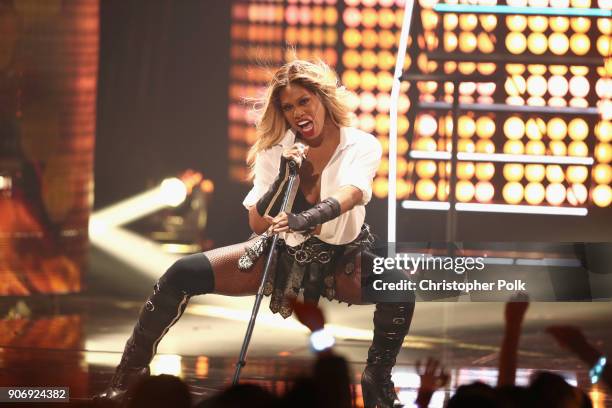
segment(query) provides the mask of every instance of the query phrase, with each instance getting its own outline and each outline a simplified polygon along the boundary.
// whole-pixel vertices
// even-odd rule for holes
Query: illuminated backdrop
[[[459,203],[537,206],[541,208],[568,208],[609,207],[611,202],[612,117],[612,63],[610,59],[612,20],[608,17],[585,16],[454,13],[434,10],[437,1],[421,0],[416,12],[419,33],[415,44],[410,40],[405,68],[420,73],[452,75],[488,75],[492,80],[485,82],[463,82],[459,88],[460,104],[475,104],[462,109],[458,122],[458,153],[462,154],[457,167],[456,199]],[[258,96],[275,68],[292,56],[285,45],[295,46],[299,57],[319,56],[336,68],[344,85],[358,96],[354,104],[357,126],[379,137],[386,154],[388,146],[390,92],[404,5],[402,0],[296,0],[292,1],[235,1],[233,7],[229,120],[231,178],[244,182],[249,171],[244,164],[247,150],[254,138],[253,121],[246,98]],[[449,108],[453,92],[453,83],[421,81],[416,84],[418,92],[414,134],[410,139],[408,112],[417,102],[408,98],[409,83],[403,82],[399,103],[397,186],[397,199],[416,204],[448,201],[452,123]],[[510,0],[506,3],[484,0],[478,4],[539,8],[585,12],[612,8],[608,1],[570,0]],[[387,194],[388,161],[384,157],[374,183],[374,196],[384,198]],[[533,107],[531,112],[508,109],[509,106]],[[426,103],[447,102],[447,107],[427,107]]]

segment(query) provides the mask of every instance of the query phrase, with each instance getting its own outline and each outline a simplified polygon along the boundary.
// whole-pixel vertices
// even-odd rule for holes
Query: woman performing
[[[365,223],[365,206],[371,198],[371,184],[382,155],[380,143],[374,136],[349,126],[351,113],[347,106],[348,91],[339,86],[336,74],[326,64],[296,60],[283,65],[273,76],[261,105],[260,117],[257,123],[257,140],[247,156],[253,170],[254,185],[242,204],[248,209],[250,227],[257,234],[280,234],[276,249],[275,264],[266,283],[266,294],[271,296],[270,309],[286,318],[292,314],[291,301],[302,291],[305,301],[318,302],[320,296],[353,304],[364,304],[361,298],[361,269],[360,256],[371,256],[373,237]],[[256,237],[250,241],[184,257],[171,266],[155,285],[153,293],[144,304],[110,386],[98,398],[114,400],[123,399],[130,384],[140,377],[148,374],[148,366],[162,337],[181,316],[191,296],[212,293],[234,296],[255,294],[261,282],[265,257],[245,257],[245,248],[261,248],[262,237]],[[409,328],[415,303],[378,303],[374,313],[374,335],[361,381],[365,407],[387,407],[400,406],[390,374]],[[291,211],[278,213],[287,184],[290,160],[298,166],[299,187],[290,193]]]

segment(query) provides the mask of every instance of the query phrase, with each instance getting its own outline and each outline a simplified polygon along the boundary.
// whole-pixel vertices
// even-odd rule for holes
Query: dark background
[[[249,186],[229,181],[227,157],[227,113],[230,55],[230,19],[231,1],[217,0],[102,0],[100,4],[101,10],[100,59],[98,93],[98,117],[95,159],[95,205],[97,209],[144,190],[150,184],[189,168],[200,171],[215,182],[215,191],[210,202],[208,233],[218,246],[238,242],[249,236],[247,216],[241,204]],[[590,208],[588,217],[478,213],[460,213],[456,239],[470,241],[612,241],[612,222],[611,209]],[[436,241],[444,240],[445,212],[399,210],[398,240]],[[367,220],[381,237],[386,237],[386,200],[374,199],[368,206]]]

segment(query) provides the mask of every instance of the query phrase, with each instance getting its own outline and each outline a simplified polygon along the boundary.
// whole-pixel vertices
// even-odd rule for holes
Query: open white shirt
[[[336,192],[342,187],[350,185],[359,188],[363,194],[362,201],[351,209],[334,219],[323,224],[320,234],[314,235],[321,240],[330,244],[339,245],[346,244],[354,240],[358,235],[365,220],[365,205],[370,201],[372,193],[372,182],[379,165],[382,154],[382,148],[379,141],[372,135],[352,127],[341,127],[340,132],[340,143],[322,173],[321,182],[320,200],[324,200]],[[242,203],[247,209],[255,204],[274,182],[278,174],[282,152],[292,146],[295,142],[295,134],[289,129],[281,142],[264,151],[258,152],[255,163],[255,169],[254,185]],[[292,232],[279,234],[289,246],[295,246],[307,239],[308,235]]]

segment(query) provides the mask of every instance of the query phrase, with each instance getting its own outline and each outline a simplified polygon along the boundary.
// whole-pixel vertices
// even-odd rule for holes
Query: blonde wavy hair
[[[279,94],[281,90],[290,84],[298,84],[319,97],[333,123],[339,127],[351,125],[352,113],[349,107],[349,100],[353,95],[340,84],[337,75],[333,69],[320,60],[312,62],[296,59],[281,66],[275,73],[270,81],[263,97],[254,101],[253,108],[257,114],[256,129],[256,141],[250,149],[247,156],[247,163],[251,169],[251,177],[253,177],[255,160],[258,153],[280,142],[284,136],[289,126],[285,119],[280,106]]]

